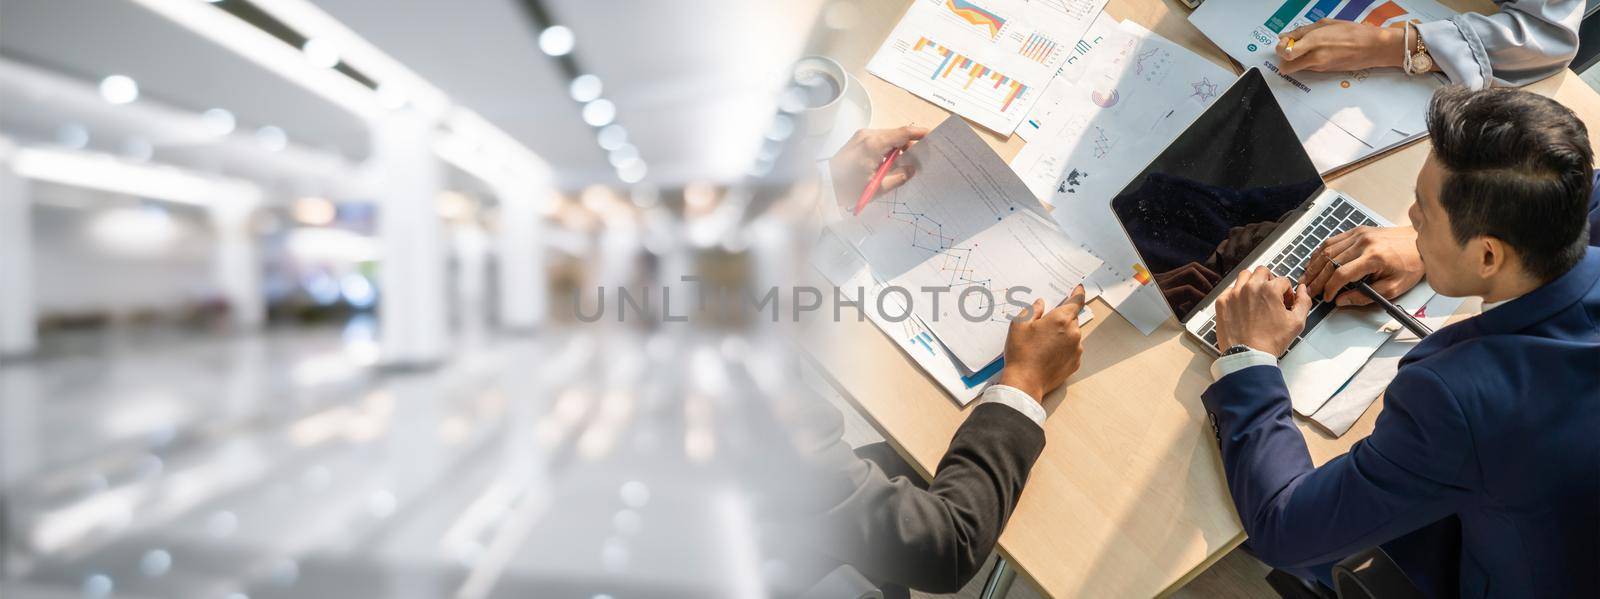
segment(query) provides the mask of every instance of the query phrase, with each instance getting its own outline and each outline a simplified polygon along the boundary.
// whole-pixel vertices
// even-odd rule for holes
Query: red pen
[[[859,216],[860,212],[872,199],[878,190],[884,178],[904,149],[900,147],[895,147],[886,154],[883,161],[866,186],[854,208],[854,215]]]

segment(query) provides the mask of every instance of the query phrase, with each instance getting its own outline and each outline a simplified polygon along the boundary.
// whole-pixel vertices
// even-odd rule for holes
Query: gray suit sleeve
[[[977,405],[955,435],[926,490],[903,477],[891,478],[869,461],[852,459],[848,468],[851,490],[824,514],[822,525],[831,531],[824,551],[845,563],[853,565],[869,578],[934,593],[955,593],[982,568],[1018,500],[1030,470],[1045,445],[1043,430],[1019,411],[997,403]]]
[[[1432,57],[1452,82],[1474,89],[1481,89],[1492,86],[1521,86],[1554,74],[1567,66],[1576,54],[1579,27],[1585,6],[1585,0],[1512,0],[1498,3],[1501,11],[1494,14],[1463,13],[1450,19],[1420,24],[1418,29]]]

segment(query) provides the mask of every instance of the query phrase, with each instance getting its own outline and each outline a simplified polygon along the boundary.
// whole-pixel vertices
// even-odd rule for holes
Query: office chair
[[[1332,568],[1335,594],[1341,599],[1401,599],[1422,598],[1422,594],[1400,568],[1381,548],[1375,547],[1342,560]]]
[[[1309,581],[1284,571],[1274,569],[1265,577],[1268,584],[1284,599],[1410,599],[1424,597],[1421,593],[1393,560],[1381,548],[1375,547],[1339,561],[1332,569],[1334,588],[1330,589],[1315,581]]]

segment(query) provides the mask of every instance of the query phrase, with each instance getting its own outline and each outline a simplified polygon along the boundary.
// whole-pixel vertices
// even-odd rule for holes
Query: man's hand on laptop
[[[1311,293],[1340,306],[1357,306],[1370,304],[1371,300],[1357,291],[1341,291],[1347,284],[1370,276],[1369,284],[1384,297],[1393,299],[1409,290],[1419,282],[1423,275],[1423,263],[1416,247],[1417,233],[1411,226],[1397,227],[1360,227],[1329,238],[1310,256],[1303,279]]]
[[[1239,273],[1232,286],[1222,292],[1216,303],[1215,317],[1218,347],[1223,350],[1239,344],[1280,357],[1303,329],[1312,304],[1305,285],[1294,286],[1289,279],[1275,276],[1264,266]]]
[[[999,383],[1018,389],[1042,404],[1045,395],[1062,385],[1079,367],[1082,354],[1082,335],[1078,325],[1078,315],[1085,303],[1086,294],[1083,286],[1079,284],[1070,297],[1057,307],[1047,312],[1043,300],[1035,300],[1028,313],[1011,322],[1004,350],[1005,365],[1001,372]]]

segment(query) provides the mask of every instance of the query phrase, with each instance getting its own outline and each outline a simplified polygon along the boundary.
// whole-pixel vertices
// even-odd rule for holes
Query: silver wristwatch
[[[1221,356],[1225,357],[1227,356],[1255,351],[1254,348],[1244,344],[1234,344],[1222,352]]]

